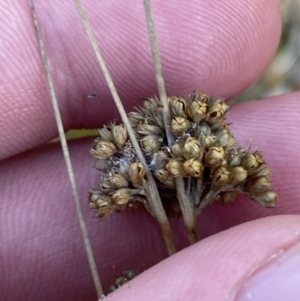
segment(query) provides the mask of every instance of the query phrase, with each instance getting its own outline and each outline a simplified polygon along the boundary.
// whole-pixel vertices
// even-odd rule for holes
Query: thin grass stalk
[[[74,201],[79,222],[82,233],[87,256],[90,268],[97,293],[99,298],[103,298],[104,296],[102,287],[94,256],[93,253],[88,233],[82,210],[74,173],[67,144],[64,130],[60,113],[52,79],[45,49],[41,34],[39,23],[37,17],[35,8],[33,0],[30,0],[30,5],[39,47],[41,57],[46,77],[46,80],[55,116],[57,126],[62,148],[63,153],[65,161],[72,190],[73,196]]]

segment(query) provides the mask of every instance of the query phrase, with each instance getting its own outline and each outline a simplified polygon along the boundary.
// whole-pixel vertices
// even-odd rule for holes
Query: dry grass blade
[[[147,164],[144,157],[134,133],[121,101],[117,92],[114,84],[101,53],[91,28],[86,17],[81,4],[79,0],[74,0],[77,10],[80,16],[87,34],[91,43],[97,59],[105,78],[118,110],[120,114],[122,120],[127,130],[132,144],[141,163],[145,166],[148,185],[148,195],[150,206],[152,210],[159,222],[162,229],[163,234],[168,251],[170,255],[176,252],[175,247],[169,222],[163,208],[162,204],[157,188],[155,181],[151,173],[147,167]]]
[[[53,108],[60,138],[63,152],[72,189],[74,200],[79,221],[82,232],[85,247],[91,271],[99,299],[104,296],[93,253],[91,245],[83,215],[78,192],[69,153],[64,131],[59,109],[54,89],[53,82],[51,76],[48,62],[43,42],[37,17],[33,0],[30,0],[30,4],[35,28],[40,51],[41,56],[46,76],[47,84],[52,103]]]
[[[174,144],[175,140],[170,128],[171,120],[171,116],[166,92],[161,64],[158,47],[155,31],[150,0],[144,0],[144,4],[146,15],[149,36],[156,78],[159,94],[160,100],[163,106],[163,113],[165,128],[169,146],[170,147]],[[197,237],[195,225],[196,223],[196,217],[194,213],[194,207],[189,195],[188,195],[184,188],[184,181],[182,177],[178,177],[174,180],[176,181],[177,193],[178,198],[184,221],[187,232],[188,237],[191,244],[197,242]]]

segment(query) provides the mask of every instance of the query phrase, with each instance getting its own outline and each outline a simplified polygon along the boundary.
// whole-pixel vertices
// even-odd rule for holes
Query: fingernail
[[[252,275],[245,283],[237,295],[236,301],[247,301],[251,300],[260,301],[279,301],[286,300],[293,301],[300,300],[300,245],[296,245],[288,250],[279,252],[271,258],[270,262]]]

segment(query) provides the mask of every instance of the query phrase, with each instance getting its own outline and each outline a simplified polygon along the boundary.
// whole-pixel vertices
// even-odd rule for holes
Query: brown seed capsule
[[[109,177],[107,176],[102,176],[101,179],[100,184],[99,182],[100,190],[103,192],[110,192],[113,188]]]
[[[214,145],[215,145],[217,139],[216,136],[210,135],[206,135],[200,134],[199,138],[200,144],[204,146],[204,148],[206,151],[211,147]]]
[[[245,180],[246,180],[248,174],[246,170],[242,167],[240,166],[236,166],[238,167],[233,167],[229,168],[230,176],[230,184],[235,184],[243,182]]]
[[[215,135],[217,139],[217,145],[222,147],[226,149],[230,149],[235,146],[236,142],[235,139],[227,129],[223,129],[216,132]]]
[[[230,180],[230,174],[228,170],[224,167],[223,166],[216,168],[213,172],[212,176],[212,180],[214,184],[215,185],[219,186],[223,186],[228,184]]]
[[[182,158],[183,156],[183,149],[179,143],[175,143],[171,148],[171,152],[174,158]]]
[[[118,190],[111,195],[111,198],[114,203],[118,205],[126,205],[128,202],[132,194],[131,195],[131,190],[127,188],[122,188]]]
[[[188,137],[185,142],[183,149],[183,155],[185,159],[195,158],[199,160],[202,160],[203,155],[204,151],[204,147],[201,146],[198,140],[192,137]]]
[[[277,200],[277,195],[275,192],[271,191],[269,191],[259,194],[250,194],[250,198],[260,204],[261,206],[266,207],[272,208],[276,206],[275,205]]]
[[[198,160],[194,158],[191,158],[183,163],[183,168],[185,172],[189,175],[193,177],[199,178],[202,177],[203,173],[203,168],[204,170],[203,164]]]
[[[178,117],[173,118],[171,122],[171,129],[174,134],[178,136],[180,136],[184,134],[187,130],[189,126],[189,122],[186,118],[178,116]]]
[[[261,155],[257,152],[256,152],[252,154],[248,154],[243,157],[241,161],[241,165],[247,170],[250,175],[256,172],[259,167],[263,164],[264,164],[264,161]]]
[[[194,122],[198,123],[202,120],[203,120],[206,114],[207,110],[207,104],[206,100],[194,99],[190,104],[188,111],[189,116],[191,117]]]
[[[140,143],[143,150],[147,152],[152,154],[159,150],[161,146],[161,137],[154,135],[148,135],[141,139]]]
[[[167,180],[169,176],[170,175],[168,171],[164,169],[158,169],[160,170],[155,170],[154,172],[154,176],[160,181],[163,183],[166,181],[167,181]]]
[[[160,107],[156,109],[153,113],[153,117],[158,126],[161,126],[159,127],[164,128],[164,124],[163,115],[163,107]]]
[[[145,116],[139,112],[129,112],[127,115],[130,122],[133,127],[137,126],[137,125],[145,119]]]
[[[89,202],[93,202],[94,203],[96,202],[98,198],[102,196],[101,192],[97,191],[91,191],[89,194]]]
[[[156,125],[147,124],[143,123],[144,124],[139,124],[137,127],[137,132],[142,135],[150,135],[152,134],[157,135],[161,135],[162,131],[160,127]]]
[[[187,117],[187,104],[185,99],[180,97],[181,98],[174,97],[170,97],[169,100],[172,114],[175,116]]]
[[[203,92],[198,92],[194,91],[190,97],[191,101],[201,101],[207,103],[209,100],[209,98],[207,94]]]
[[[98,208],[102,208],[108,206],[111,202],[111,198],[109,196],[105,196],[103,195],[99,197],[96,202]]]
[[[103,219],[104,218],[108,215],[112,213],[117,209],[115,204],[111,204],[111,203],[107,205],[102,207],[98,208],[98,211],[96,216],[99,218]]]
[[[97,159],[104,159],[109,157],[113,155],[117,150],[116,146],[113,143],[102,140],[96,140],[96,142],[94,146],[93,146],[91,150],[91,154]]]
[[[225,103],[223,99],[219,99],[215,101],[211,103],[210,103],[208,108],[207,113],[204,119],[207,122],[210,124],[217,124],[223,121],[225,113],[229,110],[229,106]]]
[[[153,112],[160,106],[160,102],[158,98],[156,96],[154,97],[145,98],[141,99],[143,100],[143,108],[144,108],[149,111],[152,112]]]
[[[271,174],[271,173],[266,164],[264,164],[260,165],[255,171],[252,170],[251,178],[252,177],[264,177],[269,178]]]
[[[261,192],[265,192],[269,190],[271,185],[270,181],[265,177],[257,177],[259,178],[250,179],[252,180],[248,181],[247,182],[245,189],[251,193],[256,194]]]
[[[128,182],[121,174],[117,173],[113,174],[110,178],[110,182],[113,188],[117,189],[121,188],[125,188],[128,187]]]
[[[112,128],[112,135],[114,139],[116,147],[117,146],[121,150],[128,138],[128,136],[126,128],[122,125],[114,125]]]
[[[196,137],[199,137],[201,134],[207,136],[212,135],[211,127],[205,122],[202,122],[201,124],[196,127],[195,132]]]
[[[184,171],[182,161],[174,159],[172,159],[166,164],[166,168],[170,173],[171,175],[176,176],[184,176],[187,174]]]
[[[225,157],[225,153],[223,148],[221,147],[211,147],[205,155],[204,158],[205,164],[210,167],[216,167],[221,166],[223,162]]]
[[[129,166],[129,170],[128,175],[129,173],[130,181],[132,182],[133,186],[138,187],[142,185],[146,172],[144,165],[140,162],[134,162]]]
[[[227,191],[221,194],[221,199],[224,204],[233,203],[234,203],[236,199],[237,193],[236,191]]]
[[[113,143],[114,141],[112,134],[111,129],[110,127],[104,126],[103,128],[99,130],[99,134],[100,136],[104,141],[111,142]]]

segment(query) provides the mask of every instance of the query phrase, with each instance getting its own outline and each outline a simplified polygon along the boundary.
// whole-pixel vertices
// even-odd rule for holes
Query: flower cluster
[[[270,172],[261,154],[240,148],[225,121],[225,116],[230,107],[221,98],[214,100],[210,98],[204,93],[194,92],[191,96],[189,101],[181,97],[168,97],[171,115],[171,121],[169,126],[176,142],[169,148],[167,141],[161,103],[156,97],[144,98],[142,107],[135,112],[130,112],[128,116],[150,170],[156,179],[158,188],[161,194],[164,207],[168,216],[180,215],[174,178],[183,177],[185,185],[185,189],[197,213],[216,200],[220,200],[225,203],[234,202],[237,192],[244,193],[257,203],[265,207],[274,207],[277,198],[276,193],[271,190]],[[91,208],[102,218],[115,211],[121,211],[128,207],[132,207],[141,202],[147,207],[147,193],[145,187],[145,166],[139,161],[128,137],[127,131],[123,125],[110,124],[99,130],[100,137],[96,139],[91,152],[95,159],[95,165],[102,173],[99,189],[90,193],[89,202]]]

